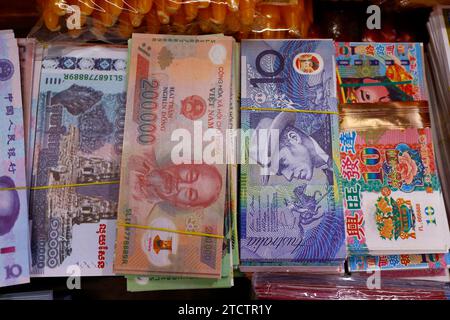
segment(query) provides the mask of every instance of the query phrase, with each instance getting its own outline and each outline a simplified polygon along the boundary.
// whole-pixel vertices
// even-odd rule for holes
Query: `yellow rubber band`
[[[311,110],[304,110],[277,108],[265,108],[247,107],[241,107],[240,110],[244,110],[261,111],[268,111],[285,112],[304,113],[323,114],[333,114],[337,115],[340,113],[333,111]]]
[[[153,230],[167,232],[197,236],[214,238],[221,239],[225,238],[223,237],[225,236],[215,234],[211,234],[198,232],[183,231],[177,230],[171,230],[173,229],[155,227],[140,225],[117,222],[117,226],[119,226],[133,228],[140,229]]]
[[[80,183],[72,184],[58,185],[40,186],[32,187],[28,187],[24,186],[20,187],[4,188],[0,188],[0,191],[21,190],[28,190],[26,189],[35,190],[40,190],[53,189],[71,187],[81,187],[85,186],[104,185],[118,184],[121,182],[119,181],[103,181],[105,182],[100,182]]]
[[[336,67],[336,73],[338,81],[339,86],[341,91],[342,99],[344,103],[347,101],[346,98],[345,91],[343,87],[342,85],[341,87],[342,81],[339,71],[338,67]]]

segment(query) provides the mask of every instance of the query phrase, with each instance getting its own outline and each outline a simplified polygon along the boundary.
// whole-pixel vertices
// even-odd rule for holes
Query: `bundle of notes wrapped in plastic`
[[[231,242],[232,222],[227,189],[230,185],[228,177],[224,146],[226,130],[230,127],[232,110],[232,84],[234,39],[222,36],[206,36],[192,37],[134,34],[130,42],[128,92],[121,176],[121,184],[118,207],[117,237],[114,270],[118,274],[146,276],[151,278],[129,276],[129,289],[134,291],[164,289],[232,286],[233,281],[233,267]]]
[[[257,271],[286,271],[341,272],[345,256],[343,215],[335,167],[338,154],[338,125],[334,47],[331,40],[278,40],[269,41],[250,40],[242,42],[241,61],[241,129],[248,133],[241,139],[245,158],[241,166],[241,190],[240,205],[241,237],[240,241],[241,255],[241,270],[246,272]]]
[[[342,275],[284,274],[257,273],[253,276],[252,281],[255,296],[259,299],[288,300],[447,300],[450,293],[448,285],[443,283],[412,279],[395,278],[383,279],[381,287],[372,282],[373,275],[364,274]]]

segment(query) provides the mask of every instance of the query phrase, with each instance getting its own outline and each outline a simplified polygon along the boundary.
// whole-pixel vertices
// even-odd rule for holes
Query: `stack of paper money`
[[[421,43],[335,43],[337,58],[339,92],[342,103],[348,103],[345,108],[351,112],[352,103],[361,115],[357,117],[361,128],[357,130],[343,130],[340,135],[341,167],[346,218],[347,242],[349,254],[359,256],[349,258],[350,271],[401,270],[433,269],[426,263],[416,263],[422,255],[417,254],[445,252],[448,231],[442,199],[442,194],[434,162],[434,151],[429,127],[420,131],[410,127],[408,133],[388,129],[379,131],[374,127],[363,128],[364,119],[386,123],[384,119],[400,118],[397,113],[408,114],[409,110],[400,111],[394,106],[384,114],[379,107],[378,103],[421,101],[428,99],[427,83],[424,71],[424,55]],[[414,164],[423,161],[415,155],[419,149],[419,140],[426,144],[430,150],[432,165],[425,163],[428,180],[433,178],[433,184],[428,183],[427,192],[421,195],[420,185],[424,178],[423,166],[416,170]],[[371,115],[365,118],[362,114],[367,112]],[[379,168],[379,181],[375,168]],[[447,271],[446,267],[439,264],[442,270]],[[408,206],[413,198],[413,208]],[[431,215],[435,208],[437,217]],[[405,162],[411,153],[411,161]],[[361,256],[369,253],[373,256]],[[428,107],[425,112],[428,118]],[[434,228],[438,224],[439,231]],[[400,126],[405,124],[399,121]],[[394,153],[399,155],[398,160]],[[404,180],[409,173],[409,178]],[[378,154],[380,159],[376,161]]]
[[[444,195],[447,209],[450,208],[450,181],[448,178],[450,174],[450,166],[448,166],[450,159],[450,128],[449,124],[450,90],[450,10],[450,6],[437,6],[432,13],[427,26],[430,36],[430,42],[428,46],[428,55],[427,76],[430,98],[430,109],[434,125],[435,140],[437,159],[444,191]]]
[[[133,291],[184,288],[229,287],[233,282],[233,252],[231,246],[235,200],[227,190],[236,186],[236,176],[228,172],[226,149],[226,132],[235,120],[235,94],[232,80],[234,55],[234,41],[231,37],[217,36],[188,37],[134,34],[129,44],[128,90],[120,189],[114,271],[119,274],[129,275],[128,288]]]
[[[428,114],[427,102],[409,102],[401,104],[346,104],[341,106],[341,131],[340,136],[341,168],[348,251],[352,255],[382,255],[440,253],[448,253],[450,240],[449,228],[437,170]]]
[[[338,154],[338,124],[334,49],[332,40],[310,40],[256,41],[242,41],[241,60],[241,123],[244,158],[241,168],[241,191],[240,204],[241,238],[241,271],[341,271],[345,256],[343,215],[335,168]]]
[[[0,145],[0,229],[0,287],[29,282],[29,235],[28,212],[28,203],[26,187],[24,135],[23,108],[18,44],[12,31],[0,31]]]
[[[403,255],[373,256],[353,256],[349,257],[348,262],[349,271],[354,272],[394,270],[416,270],[439,269],[447,269],[447,263],[445,254],[405,254]]]
[[[394,101],[414,101],[427,100],[424,71],[423,47],[422,43],[386,43],[364,42],[335,42],[336,58],[338,73],[338,92],[341,103],[372,103]]]
[[[448,254],[404,254],[400,255],[372,256],[352,256],[348,258],[348,270],[352,273],[371,273],[377,271],[382,278],[396,278],[422,280],[445,282],[449,282],[449,267],[447,259]]]
[[[32,161],[31,203],[32,233],[31,243],[32,255],[32,277],[111,275],[114,252],[121,154],[125,120],[127,48],[100,46],[75,46],[67,44],[54,44],[49,46],[36,58],[33,88],[37,87],[39,91],[33,93],[31,112],[26,121],[31,122],[30,130],[36,130],[31,136],[28,151]]]
[[[438,171],[446,188],[447,131],[445,107],[450,103],[444,88],[448,80],[448,36],[441,27],[446,23],[450,8],[436,8],[428,25],[432,39],[430,60],[435,76],[425,76],[421,43],[334,43],[330,40],[242,40],[242,51],[232,38],[219,35],[203,36],[133,35],[128,47],[54,43],[44,47],[31,39],[15,39],[12,31],[0,31],[0,144],[0,251],[0,287],[27,282],[29,277],[126,275],[128,291],[137,291],[231,287],[237,267],[244,272],[279,272],[342,273],[347,252],[351,272],[381,270],[392,277],[448,279],[448,253],[450,236]],[[344,104],[344,116],[350,111],[357,116],[339,131],[338,96]],[[426,84],[430,87],[431,121],[401,126],[406,114],[412,122],[429,119]],[[381,119],[384,125],[399,120],[400,128],[363,126]],[[398,113],[380,112],[382,103],[388,103]],[[408,104],[418,108],[414,114],[401,107]],[[409,271],[398,276],[397,270]]]

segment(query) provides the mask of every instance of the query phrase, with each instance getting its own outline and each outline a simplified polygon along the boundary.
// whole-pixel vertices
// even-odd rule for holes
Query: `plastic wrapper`
[[[288,300],[449,300],[449,285],[441,282],[388,277],[380,276],[379,281],[373,280],[374,274],[355,274],[351,276],[294,274],[282,274],[258,273],[253,275],[252,282],[255,297],[259,299]]]
[[[306,38],[313,20],[313,0],[125,0],[37,0],[41,18],[29,35],[44,41],[75,39],[82,41],[99,40],[107,42],[118,42],[128,40],[134,32],[144,33],[181,34],[195,35],[200,34],[221,33],[239,38]]]
[[[427,42],[427,36],[426,31],[423,27],[428,18],[430,8],[413,4],[405,0],[403,5],[399,5],[401,1],[387,0],[358,1],[352,0],[337,0],[335,1],[318,1],[314,2],[314,8],[316,13],[314,24],[310,30],[310,35],[317,33],[319,38],[332,38],[337,41],[344,41],[353,42],[357,41],[378,42]],[[367,12],[367,9],[370,4],[375,4],[380,6],[381,12],[381,29],[368,29],[366,23],[370,16]]]
[[[372,2],[375,4],[379,5],[383,5],[383,4],[391,6],[395,6],[395,8],[406,8],[427,7],[431,7],[437,5],[450,4],[450,0],[394,0],[396,1],[388,0],[373,0]]]

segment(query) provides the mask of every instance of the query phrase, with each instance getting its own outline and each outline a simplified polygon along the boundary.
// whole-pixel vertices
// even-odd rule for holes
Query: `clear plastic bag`
[[[45,41],[75,39],[82,41],[99,40],[110,42],[126,41],[133,32],[147,33],[178,34],[185,34],[194,35],[198,34],[221,33],[239,38],[306,38],[313,20],[313,0],[307,0],[37,0],[41,17],[29,36]]]
[[[430,7],[437,5],[450,4],[450,0],[396,0],[395,5],[400,8],[406,8],[423,7],[427,6]],[[376,4],[381,4],[392,5],[393,0],[374,0],[372,1]]]
[[[252,283],[255,297],[259,299],[288,300],[447,300],[449,297],[449,285],[445,283],[440,282],[388,277],[380,277],[379,286],[371,280],[372,274],[354,274],[351,276],[300,274],[285,274],[255,273],[252,278]]]

